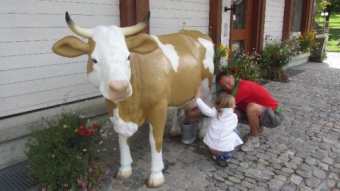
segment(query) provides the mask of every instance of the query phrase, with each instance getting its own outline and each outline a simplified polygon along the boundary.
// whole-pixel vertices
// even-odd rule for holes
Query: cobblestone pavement
[[[132,138],[130,142],[132,156],[134,161],[132,165],[133,173],[129,179],[117,181],[114,177],[119,167],[119,156],[117,138],[115,134],[110,135],[114,138],[108,146],[108,154],[103,157],[108,160],[112,173],[100,190],[106,191],[119,190],[156,190],[171,191],[186,190],[190,191],[203,190],[254,190],[307,191],[312,190],[333,191],[340,190],[340,105],[340,54],[329,54],[326,63],[310,63],[290,69],[291,79],[290,83],[270,82],[264,85],[280,103],[285,119],[279,127],[267,130],[260,138],[261,146],[250,152],[237,151],[233,157],[228,167],[222,168],[218,166],[211,160],[211,156],[202,141],[197,141],[190,145],[181,144],[181,137],[170,137],[167,133],[172,123],[170,111],[164,137],[163,152],[165,183],[160,188],[151,189],[146,186],[150,171],[150,148],[147,130],[138,131]],[[239,125],[239,129],[244,136],[249,130],[247,126]]]

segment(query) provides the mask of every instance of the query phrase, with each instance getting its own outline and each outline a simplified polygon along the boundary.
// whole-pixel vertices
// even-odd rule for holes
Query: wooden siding
[[[285,4],[285,0],[267,0],[266,3],[266,7],[264,29],[264,34],[263,38],[266,39],[266,36],[268,40],[281,40],[282,36],[283,24],[284,10]],[[266,40],[264,40],[264,43],[266,43]]]
[[[86,70],[87,56],[82,56],[76,59],[64,58],[54,54],[51,50],[52,45],[59,39],[68,35],[74,35],[67,26],[64,17],[66,10],[70,13],[74,21],[79,25],[83,27],[93,27],[99,25],[107,25],[114,24],[120,26],[120,21],[119,0],[72,0],[68,1],[58,0],[51,1],[45,0],[2,0],[2,5],[0,9],[0,57],[1,61],[0,70],[0,105],[2,106],[0,110],[0,117],[2,117],[47,107],[63,104],[74,101],[98,96],[100,93],[89,82],[86,75]]]
[[[155,35],[174,33],[182,29],[183,24],[181,23],[186,22],[185,29],[194,30],[198,30],[204,33],[208,34],[209,24],[209,0],[160,0],[149,0],[151,14],[150,23],[150,34]]]

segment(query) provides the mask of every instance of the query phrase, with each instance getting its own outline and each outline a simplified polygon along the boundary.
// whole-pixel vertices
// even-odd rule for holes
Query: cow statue
[[[184,108],[192,101],[196,88],[200,86],[204,95],[203,100],[207,103],[211,102],[211,90],[214,67],[213,61],[214,51],[213,44],[210,37],[198,31],[188,31],[166,35],[154,36],[143,33],[137,34],[149,23],[150,11],[141,22],[136,25],[122,28],[115,26],[99,26],[89,29],[77,26],[66,11],[65,17],[68,26],[75,34],[88,39],[87,43],[74,36],[66,36],[54,44],[52,48],[53,52],[64,57],[77,57],[84,54],[88,54],[87,74],[91,83],[100,90],[101,94],[106,98],[105,102],[109,112],[109,116],[119,137],[120,159],[120,167],[116,178],[127,179],[132,173],[131,163],[133,162],[129,146],[129,139],[146,120],[149,122],[149,140],[151,147],[151,173],[148,180],[148,186],[155,188],[164,184],[162,151],[163,137],[167,115],[168,107]],[[171,136],[180,133],[179,125],[175,122],[170,131]],[[206,131],[206,126],[199,134],[199,138],[204,138]]]

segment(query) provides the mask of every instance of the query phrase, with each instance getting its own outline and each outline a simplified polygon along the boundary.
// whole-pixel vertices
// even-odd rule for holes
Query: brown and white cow
[[[200,85],[205,95],[203,99],[207,102],[211,102],[211,87],[214,68],[213,59],[214,53],[213,44],[209,36],[197,31],[187,31],[173,34],[153,36],[142,33],[135,35],[147,25],[150,15],[150,11],[143,21],[134,26],[122,28],[115,26],[100,26],[90,29],[81,28],[74,23],[66,11],[66,20],[69,27],[76,34],[89,39],[87,44],[75,36],[66,36],[54,44],[52,50],[57,54],[67,57],[76,57],[84,54],[88,54],[87,73],[89,79],[94,86],[98,87],[101,93],[106,99],[106,104],[109,110],[109,115],[115,130],[119,135],[119,141],[121,156],[120,161],[121,165],[116,177],[124,179],[129,177],[132,173],[131,165],[132,161],[128,140],[147,119],[149,123],[150,130],[149,139],[152,153],[151,172],[148,182],[148,187],[160,187],[164,182],[162,152],[163,137],[168,107],[184,108],[193,97],[196,88]],[[174,123],[170,132],[173,136],[180,133],[178,124]],[[202,129],[199,135],[202,139],[205,135],[206,129]]]

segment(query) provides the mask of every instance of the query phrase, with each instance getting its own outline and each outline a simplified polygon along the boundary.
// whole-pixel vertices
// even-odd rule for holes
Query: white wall
[[[271,0],[266,2],[265,22],[264,27],[264,34],[263,38],[265,39],[269,39],[267,41],[270,42],[272,40],[281,40],[282,36],[283,24],[284,12],[285,0]],[[266,43],[266,41],[265,40],[264,43],[264,48]]]
[[[150,9],[151,13],[150,24],[150,34],[155,35],[174,33],[182,29],[183,24],[181,23],[186,22],[185,29],[194,30],[198,30],[204,33],[208,34],[209,26],[209,9],[210,7],[209,0],[185,0],[187,1],[179,0],[150,0]]]
[[[67,27],[64,14],[68,11],[76,23],[84,27],[93,27],[100,24],[106,25],[113,24],[119,25],[119,0],[72,0],[68,1],[60,0],[49,1],[45,0],[2,0],[0,10],[0,59],[1,63],[0,68],[0,117],[11,115],[42,108],[96,96],[100,93],[87,81],[86,70],[87,56],[82,56],[78,58],[64,58],[53,53],[51,50],[52,45],[59,39],[67,35],[74,35]]]
[[[93,27],[97,25],[120,25],[119,0],[38,0],[2,0],[0,8],[0,111],[0,169],[24,160],[23,147],[30,132],[38,126],[42,117],[49,118],[55,116],[61,112],[60,104],[66,105],[67,108],[75,110],[92,107],[92,116],[108,112],[104,104],[104,99],[100,95],[99,91],[89,83],[86,72],[87,56],[82,56],[78,58],[64,58],[53,53],[51,47],[56,41],[68,35],[74,35],[66,24],[64,15],[67,10],[75,22],[82,27]],[[73,103],[74,101],[88,99],[87,101]]]

